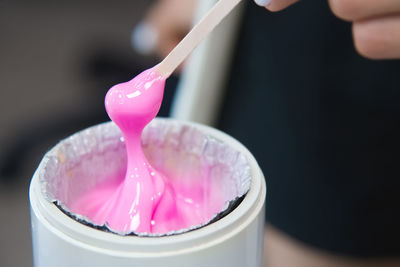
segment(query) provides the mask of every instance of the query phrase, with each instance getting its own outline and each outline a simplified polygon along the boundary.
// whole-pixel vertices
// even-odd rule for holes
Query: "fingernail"
[[[270,4],[271,0],[254,0],[257,5],[265,7],[266,6]]]
[[[137,24],[132,33],[131,38],[131,43],[133,47],[137,52],[145,55],[150,54],[154,51],[157,45],[158,39],[158,35],[157,31],[154,27],[147,23],[143,22],[142,22],[138,24]]]

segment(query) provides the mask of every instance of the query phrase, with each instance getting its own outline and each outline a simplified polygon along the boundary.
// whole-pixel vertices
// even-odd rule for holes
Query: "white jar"
[[[32,178],[30,189],[30,195],[34,267],[101,267],[110,266],[114,267],[141,266],[163,267],[167,266],[204,267],[241,267],[262,266],[263,237],[264,225],[264,206],[266,194],[266,187],[263,174],[255,159],[245,147],[233,138],[224,133],[209,127],[193,123],[163,119],[168,123],[179,123],[191,128],[195,128],[221,141],[239,151],[245,155],[251,170],[251,183],[250,188],[240,205],[222,219],[196,230],[176,235],[160,237],[150,237],[122,236],[98,230],[82,224],[74,220],[65,214],[45,197],[38,174],[43,171],[43,161]]]

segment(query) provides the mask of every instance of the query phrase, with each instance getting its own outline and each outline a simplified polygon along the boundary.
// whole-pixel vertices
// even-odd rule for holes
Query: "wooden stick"
[[[163,77],[168,78],[173,72],[184,60],[203,39],[220,23],[241,0],[219,0],[207,13],[180,42],[167,56],[162,62],[157,65],[157,68],[159,72]]]

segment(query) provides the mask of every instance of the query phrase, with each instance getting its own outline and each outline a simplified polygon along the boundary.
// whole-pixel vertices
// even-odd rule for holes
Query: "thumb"
[[[254,0],[257,5],[262,6],[273,12],[282,10],[295,3],[299,1],[300,0]]]

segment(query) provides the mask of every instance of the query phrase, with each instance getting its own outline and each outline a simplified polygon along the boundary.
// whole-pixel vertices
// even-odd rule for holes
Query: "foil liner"
[[[196,225],[189,228],[163,234],[151,234],[129,233],[134,235],[145,236],[157,236],[178,234],[200,228],[223,217],[238,205],[250,188],[251,176],[250,167],[245,156],[220,140],[216,139],[197,127],[188,125],[177,121],[157,118],[146,127],[142,135],[142,144],[146,156],[152,166],[169,177],[168,173],[174,173],[174,179],[183,179],[189,183],[193,179],[202,179],[201,182],[213,184],[214,191],[210,194],[220,194],[225,202],[223,209],[206,223],[201,225]],[[106,179],[124,176],[126,171],[126,152],[123,138],[119,129],[113,122],[107,122],[84,130],[75,134],[59,143],[45,155],[39,168],[39,176],[42,192],[47,200],[54,203],[67,215],[82,223],[98,229],[113,232],[105,225],[95,225],[83,216],[69,212],[68,206],[77,198]]]

